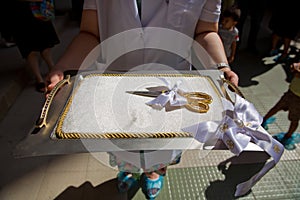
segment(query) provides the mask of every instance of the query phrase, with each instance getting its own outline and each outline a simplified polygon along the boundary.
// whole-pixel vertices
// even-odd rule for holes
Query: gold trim
[[[192,133],[184,132],[176,132],[154,133],[132,133],[114,132],[98,134],[94,133],[67,133],[63,132],[62,128],[64,120],[70,107],[74,97],[74,95],[80,86],[81,81],[77,86],[73,93],[70,97],[62,113],[57,125],[56,129],[55,134],[58,139],[123,139],[146,138],[165,138],[188,137],[193,137]],[[98,74],[94,73],[84,76],[84,78],[88,78],[98,76],[106,76],[104,77],[112,76],[119,77],[123,76],[132,77],[197,77],[206,78],[213,87],[218,96],[222,96],[209,76],[198,75],[192,74]]]
[[[227,83],[229,86],[230,87],[234,90],[234,92],[241,96],[242,98],[246,98],[245,97],[241,91],[238,87],[228,80],[224,78],[221,78],[223,82],[223,83]],[[225,92],[228,92],[226,90],[225,88]],[[222,87],[224,87],[223,84]]]
[[[60,88],[65,84],[69,84],[70,82],[70,75],[67,75],[66,78],[58,82],[48,95],[48,96],[44,104],[39,118],[36,123],[36,128],[42,128],[42,127],[47,125],[46,119],[53,99]]]

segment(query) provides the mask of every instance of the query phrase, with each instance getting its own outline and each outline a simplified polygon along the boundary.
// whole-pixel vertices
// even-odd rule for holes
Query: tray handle
[[[241,91],[238,87],[228,80],[223,76],[221,76],[221,81],[222,79],[223,85],[224,83],[228,84],[228,89],[229,89],[234,92],[240,96],[245,99],[245,97]],[[222,84],[222,89],[224,93],[226,96],[226,98],[233,102],[230,97],[227,90],[226,91],[224,84],[223,86]]]
[[[70,75],[66,75],[64,79],[58,82],[55,86],[51,91],[46,99],[46,100],[44,104],[39,118],[36,123],[35,127],[38,128],[42,128],[42,127],[47,125],[46,119],[47,119],[48,112],[49,110],[54,97],[61,87],[66,84],[70,84]]]

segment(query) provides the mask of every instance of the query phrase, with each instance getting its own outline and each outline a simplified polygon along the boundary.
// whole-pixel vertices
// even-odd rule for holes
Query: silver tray
[[[160,134],[160,137],[155,137],[149,136],[129,138],[119,137],[90,137],[82,137],[79,135],[72,137],[72,134],[63,138],[56,134],[56,127],[70,100],[78,82],[77,80],[94,73],[92,72],[87,73],[85,72],[72,77],[69,77],[58,84],[56,89],[52,91],[46,100],[39,119],[37,123],[23,140],[15,147],[14,155],[18,157],[43,155],[64,154],[91,152],[101,152],[127,150],[169,150],[202,149],[203,144],[195,140],[191,134],[182,134],[178,135],[174,134]],[[185,76],[189,74],[197,76],[208,76],[220,97],[225,97],[232,100],[234,96],[234,92],[225,88],[224,85],[228,84],[222,76],[219,70],[203,70],[198,71],[182,71],[179,73]],[[221,143],[217,143],[214,149],[224,149],[224,145]],[[175,72],[161,71],[159,72],[155,72],[155,74],[170,74]],[[254,145],[249,147],[250,150],[261,150]],[[138,72],[138,74],[148,74],[151,72]],[[234,88],[236,92],[242,95],[238,88]]]

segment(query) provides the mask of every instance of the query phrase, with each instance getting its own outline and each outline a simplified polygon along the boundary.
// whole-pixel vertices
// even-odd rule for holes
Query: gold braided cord
[[[185,132],[181,132],[175,133],[177,132],[161,133],[113,133],[98,134],[92,133],[68,133],[60,132],[56,134],[59,139],[126,139],[145,138],[167,138],[186,137],[192,137],[191,133]]]
[[[69,84],[70,82],[70,77],[69,75],[64,79],[62,80],[57,83],[49,94],[45,102],[43,107],[39,118],[37,122],[36,127],[41,128],[44,126],[46,126],[47,122],[46,122],[48,114],[50,107],[51,104],[55,95],[60,88],[65,84]]]
[[[93,73],[85,76],[84,78],[88,78],[98,76],[111,77],[109,76],[116,77],[206,77],[204,76],[193,74],[167,74],[169,73],[163,74],[154,74],[156,73],[150,74],[132,74],[128,73],[124,74],[119,73],[113,74],[115,73],[101,74]]]
[[[239,88],[228,80],[224,78],[223,77],[222,81],[228,84],[234,91],[236,93],[242,97],[242,98],[246,98],[245,97]]]
[[[95,133],[67,133],[62,130],[64,120],[69,110],[73,100],[75,94],[79,87],[81,82],[77,86],[77,87],[73,92],[68,101],[62,113],[57,125],[55,133],[58,139],[124,139],[147,138],[165,138],[188,137],[193,137],[192,133],[184,132],[174,132],[152,133],[129,133],[119,132],[103,133],[99,134]],[[109,77],[196,77],[207,78],[207,79],[213,87],[216,93],[221,96],[218,90],[210,78],[211,77],[206,76],[191,74],[99,74],[96,73],[92,74],[88,74],[83,78],[89,78],[98,76]]]

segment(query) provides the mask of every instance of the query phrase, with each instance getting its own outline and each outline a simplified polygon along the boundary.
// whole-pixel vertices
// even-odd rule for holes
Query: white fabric
[[[170,82],[166,80],[162,80],[166,83],[166,86],[168,91],[169,92],[160,94],[158,97],[151,101],[146,103],[148,105],[155,109],[156,109],[160,110],[164,108],[169,101],[170,106],[183,106],[187,104],[187,102],[186,98],[182,96],[178,93],[179,91],[183,92],[180,88],[179,90],[179,86],[182,82],[183,81],[179,81],[172,87]]]
[[[104,76],[100,75],[85,78],[80,82],[77,89],[75,89],[71,103],[63,122],[62,131],[66,133],[98,134],[111,133],[164,133],[175,132],[179,133],[183,127],[186,127],[199,122],[215,120],[221,120],[223,107],[219,92],[209,79],[205,77],[162,77],[140,76]],[[167,112],[164,110],[158,111],[145,104],[154,98],[135,95],[125,92],[128,91],[142,90],[147,91],[146,88],[158,86],[165,86],[166,84],[161,78],[170,82],[170,85],[175,85],[178,81],[182,81],[179,88],[187,92],[204,92],[212,96],[213,100],[207,113],[200,114],[188,110],[184,107]]]
[[[254,105],[237,95],[234,105],[226,99],[223,99],[223,103],[226,114],[222,121],[203,122],[183,129],[185,131],[193,133],[196,139],[202,142],[206,142],[211,143],[211,141],[216,141],[217,139],[221,139],[231,152],[238,156],[243,151],[244,151],[250,140],[257,145],[262,148],[265,152],[269,154],[272,160],[268,161],[260,171],[248,180],[237,185],[235,196],[241,196],[246,194],[251,188],[255,184],[271,169],[279,162],[284,150],[283,145],[276,140],[266,131],[259,125],[262,123],[262,118],[254,106]]]
[[[120,37],[113,40],[102,50],[103,54],[99,62],[106,63],[112,61],[106,57],[114,51],[126,52],[129,43],[136,45],[141,49],[149,48],[154,41],[159,42],[165,42],[166,36],[159,36],[151,34],[147,34],[143,29],[152,27],[168,29],[184,34],[192,39],[194,35],[196,24],[199,19],[210,22],[217,22],[219,19],[221,4],[221,0],[192,0],[188,1],[184,0],[142,0],[142,16],[140,21],[135,0],[114,0],[110,1],[104,0],[85,0],[84,5],[84,9],[96,9],[98,14],[98,18],[100,38],[102,42],[112,37]],[[189,70],[191,65],[184,59],[188,57],[179,58],[161,51],[147,51],[143,51],[133,53],[121,59],[116,61],[110,70],[126,71],[132,67],[146,63],[161,63],[170,66],[175,69],[182,70]],[[189,54],[193,40],[190,40],[188,43],[180,44],[180,47]],[[119,36],[118,34],[123,33],[136,28],[137,32]],[[178,43],[181,39],[173,38],[172,43]],[[113,50],[106,50],[107,47],[114,48]]]

